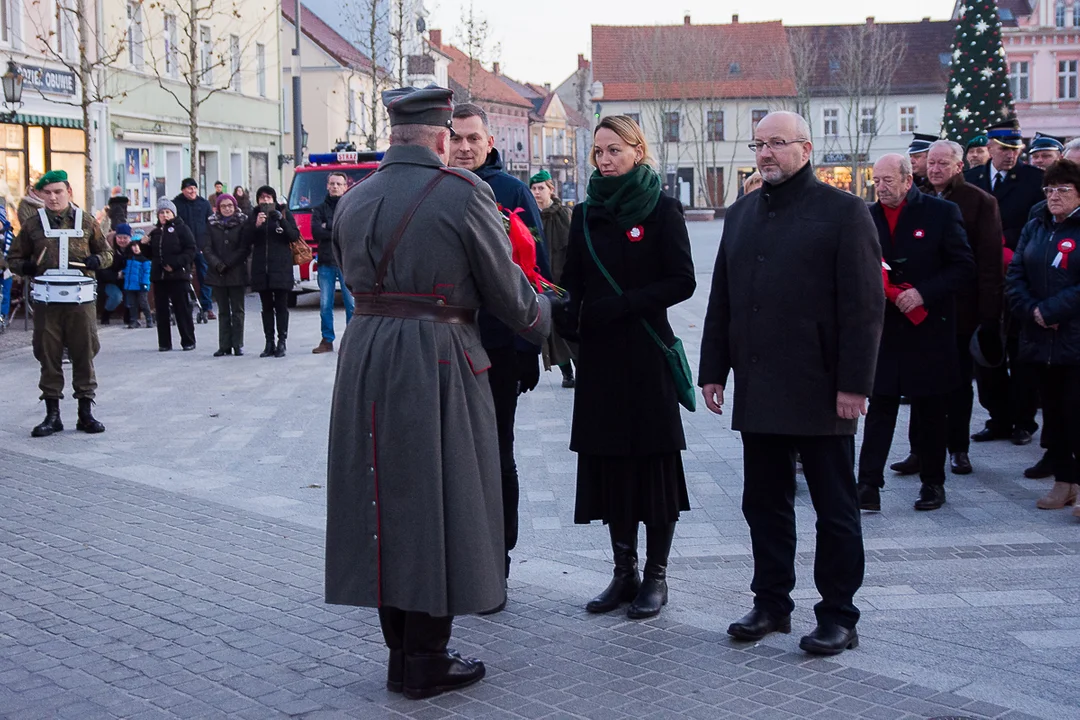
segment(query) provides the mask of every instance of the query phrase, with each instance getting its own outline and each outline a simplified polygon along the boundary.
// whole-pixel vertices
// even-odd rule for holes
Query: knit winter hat
[[[274,203],[278,202],[277,201],[277,195],[275,189],[272,187],[267,185],[259,188],[258,189],[254,196],[257,200],[260,196],[264,195],[268,195],[273,198]]]
[[[222,202],[226,200],[232,202],[234,206],[238,207],[238,204],[234,196],[228,193],[221,192],[223,193],[219,193],[215,201],[215,211],[218,211]]]
[[[177,212],[176,205],[172,201],[165,197],[161,197],[157,203],[156,210],[159,212],[163,210],[170,210],[175,216]]]
[[[132,229],[129,223],[122,223],[115,226],[114,230],[117,235],[132,236]]]

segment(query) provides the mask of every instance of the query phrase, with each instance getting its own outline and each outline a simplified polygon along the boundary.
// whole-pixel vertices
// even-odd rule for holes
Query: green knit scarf
[[[629,230],[638,225],[653,211],[661,196],[661,183],[659,175],[648,165],[642,163],[626,174],[618,176],[603,176],[596,170],[590,178],[587,191],[587,203],[602,206],[608,210],[624,230]]]

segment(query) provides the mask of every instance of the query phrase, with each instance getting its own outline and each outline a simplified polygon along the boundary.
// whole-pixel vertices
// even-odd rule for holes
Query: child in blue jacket
[[[123,272],[123,282],[125,302],[129,312],[128,329],[141,327],[139,320],[140,309],[146,319],[146,328],[155,327],[148,299],[150,285],[151,261],[142,251],[138,243],[132,243],[132,229],[128,223],[120,223],[115,228],[117,246],[127,260]]]

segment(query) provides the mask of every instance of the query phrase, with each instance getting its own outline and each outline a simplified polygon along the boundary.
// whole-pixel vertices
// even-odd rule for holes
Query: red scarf
[[[894,304],[901,293],[913,287],[906,282],[895,286],[890,280],[883,260],[882,275],[885,295],[888,300]],[[881,204],[881,208],[883,212],[889,228],[890,238],[894,236],[899,217],[906,204],[906,198],[900,205],[894,208]],[[926,309],[920,305],[904,315],[914,324],[917,325],[924,321],[928,315]]]

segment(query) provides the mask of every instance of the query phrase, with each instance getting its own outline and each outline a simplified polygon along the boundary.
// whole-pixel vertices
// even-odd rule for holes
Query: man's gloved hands
[[[215,265],[215,271],[220,274],[224,274],[228,268],[226,264],[222,262],[220,262]]]
[[[578,330],[572,310],[570,293],[564,290],[561,296],[552,291],[546,291],[542,294],[549,298],[553,322],[556,330],[565,340],[578,341]]]
[[[95,255],[89,255],[83,261],[87,269],[91,270],[95,270],[99,269],[101,265],[101,261],[99,256]]]
[[[532,352],[516,350],[517,357],[518,379],[518,395],[523,394],[536,388],[539,382],[540,376],[539,355]]]
[[[38,265],[32,260],[27,260],[22,262],[21,271],[21,275],[28,277],[34,277],[38,275]]]

